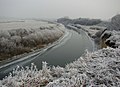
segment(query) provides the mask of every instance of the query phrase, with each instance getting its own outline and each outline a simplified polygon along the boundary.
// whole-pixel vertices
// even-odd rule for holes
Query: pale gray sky
[[[0,16],[9,17],[28,18],[57,18],[61,17],[68,16],[72,18],[84,17],[91,18],[99,18],[106,19],[110,18],[116,14],[120,13],[120,0],[0,0]]]

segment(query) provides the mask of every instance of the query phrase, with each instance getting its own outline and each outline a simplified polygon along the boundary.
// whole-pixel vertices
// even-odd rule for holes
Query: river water
[[[31,64],[32,63],[33,63],[38,67],[36,68],[41,69],[42,65],[42,61],[45,61],[49,64],[47,65],[52,65],[56,66],[58,65],[63,67],[67,64],[73,61],[78,59],[83,53],[84,55],[85,50],[88,49],[88,51],[93,51],[93,44],[91,40],[84,31],[80,30],[80,33],[77,32],[72,30],[69,30],[67,31],[71,33],[68,35],[67,40],[65,40],[61,43],[58,45],[54,47],[49,49],[42,54],[40,55],[35,56],[24,61],[18,62],[13,64],[0,69],[0,79],[1,79],[10,73],[10,71],[13,71],[11,70],[17,66],[17,65],[25,67],[26,66],[30,66]]]

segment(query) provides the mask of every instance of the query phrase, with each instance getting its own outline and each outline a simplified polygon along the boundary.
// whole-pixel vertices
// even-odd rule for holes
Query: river
[[[42,54],[37,55],[32,57],[20,62],[17,62],[8,66],[4,67],[0,69],[0,79],[1,79],[10,73],[17,65],[25,67],[26,66],[30,66],[32,62],[33,63],[37,66],[38,69],[41,69],[42,65],[42,61],[46,61],[48,64],[49,65],[59,66],[63,67],[67,64],[73,61],[78,59],[81,55],[82,56],[83,53],[84,55],[85,50],[88,49],[88,51],[93,51],[93,43],[87,34],[82,30],[81,29],[79,34],[78,32],[72,30],[68,30],[69,34],[70,33],[66,39],[67,40],[65,40],[61,43],[49,49]]]

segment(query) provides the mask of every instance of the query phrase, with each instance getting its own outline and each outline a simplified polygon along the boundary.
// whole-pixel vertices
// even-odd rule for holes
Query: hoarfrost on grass
[[[0,28],[0,48],[1,46],[0,52],[0,56],[1,56],[0,60],[3,60],[4,58],[8,58],[25,53],[31,52],[33,48],[34,49],[38,49],[47,44],[52,43],[58,39],[64,34],[65,30],[64,26],[60,24],[51,23],[39,21],[35,21],[29,20],[30,21],[21,22],[23,23],[19,22],[1,23],[0,24],[1,25]],[[6,28],[5,30],[2,26],[4,26]],[[16,26],[16,23],[17,23],[18,26]],[[9,25],[11,26],[8,26]]]
[[[10,86],[14,87],[18,86],[29,87],[47,86],[45,87],[74,87],[72,86],[79,87],[86,86],[111,87],[119,87],[120,85],[120,49],[118,48],[115,49],[113,48],[108,47],[94,52],[92,53],[86,52],[86,54],[82,57],[72,63],[68,64],[65,68],[59,67],[61,66],[56,67],[52,66],[54,67],[47,66],[47,62],[43,62],[43,65],[42,70],[37,70],[36,66],[33,64],[31,64],[31,67],[26,67],[25,69],[21,67],[18,67],[12,71],[14,72],[12,73],[7,77],[0,81],[1,86],[6,86],[10,87]]]

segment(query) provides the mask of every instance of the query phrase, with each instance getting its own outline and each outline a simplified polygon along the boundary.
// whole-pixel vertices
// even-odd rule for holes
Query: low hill
[[[108,27],[107,28],[107,29],[112,31],[113,30],[120,31],[120,14],[117,15],[114,16],[114,18],[113,16],[110,23]]]

